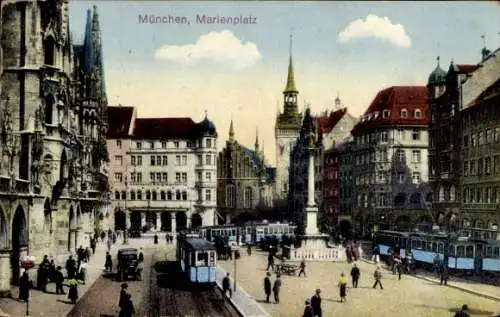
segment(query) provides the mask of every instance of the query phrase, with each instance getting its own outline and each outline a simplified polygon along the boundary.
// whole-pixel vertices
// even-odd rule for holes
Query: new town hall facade
[[[99,21],[97,11],[88,11],[84,45],[73,45],[70,33],[67,0],[54,1],[10,1],[1,3],[0,88],[0,128],[1,132],[0,187],[0,295],[10,294],[10,284],[18,282],[20,271],[20,261],[29,256],[39,263],[45,253],[60,263],[80,245],[88,245],[89,235],[94,233],[95,222],[105,217],[100,210],[107,187],[105,165],[107,154],[105,139],[106,125],[106,95],[104,83]]]

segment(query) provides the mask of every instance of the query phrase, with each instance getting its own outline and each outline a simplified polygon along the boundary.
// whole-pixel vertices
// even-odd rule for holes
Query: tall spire
[[[289,55],[289,64],[288,69],[287,82],[286,87],[284,93],[298,93],[295,83],[293,66],[292,55],[292,40],[293,42],[292,34],[290,34]]]
[[[92,35],[92,18],[91,11],[89,8],[87,11],[86,25],[85,29],[84,44],[84,64],[85,70],[87,73],[91,71],[94,65],[94,51]]]
[[[92,29],[93,52],[94,56],[94,66],[96,69],[97,75],[100,81],[100,86],[98,87],[100,91],[100,97],[106,100],[106,91],[104,73],[102,46],[102,42],[100,26],[99,17],[96,4],[93,6]]]
[[[259,137],[258,131],[258,127],[256,127],[256,132],[255,145],[254,143],[255,147],[255,153],[258,154],[259,152],[259,141],[258,137]]]
[[[229,133],[229,139],[230,141],[234,141],[235,133],[233,125],[233,121],[231,118]]]

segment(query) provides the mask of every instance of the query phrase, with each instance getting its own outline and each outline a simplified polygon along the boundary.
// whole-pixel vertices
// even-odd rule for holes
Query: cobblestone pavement
[[[67,295],[55,295],[55,284],[51,283],[47,287],[48,293],[44,293],[37,290],[30,290],[29,312],[30,316],[41,316],[60,317],[64,316],[74,307],[68,302]],[[97,246],[95,255],[91,257],[87,267],[87,283],[78,287],[80,298],[82,298],[86,292],[101,275],[104,268],[105,255],[107,248],[105,243],[100,242]],[[3,312],[7,316],[16,316],[14,317],[26,316],[26,304],[17,301],[18,295],[18,287],[13,287],[12,292],[13,298],[0,298],[0,313]],[[143,239],[129,239],[130,243],[127,247],[139,247],[143,245],[152,244],[152,241]],[[119,239],[117,243],[112,246],[111,253],[115,255],[117,249],[124,247]],[[64,288],[67,292],[67,287]]]
[[[282,276],[282,288],[280,304],[268,304],[264,302],[263,281],[267,264],[267,255],[262,252],[253,252],[252,256],[243,255],[237,264],[237,288],[240,284],[248,294],[258,301],[271,316],[279,317],[302,316],[304,300],[313,295],[316,288],[322,289],[323,303],[323,316],[332,316],[367,317],[371,316],[398,317],[402,315],[409,316],[449,317],[459,307],[464,304],[468,304],[471,310],[472,316],[492,316],[500,311],[499,302],[477,296],[455,289],[441,286],[431,282],[404,275],[401,281],[385,270],[383,277],[384,290],[372,289],[374,265],[358,260],[358,265],[361,271],[360,286],[356,289],[348,288],[348,301],[344,303],[339,303],[339,292],[337,286],[338,278],[343,271],[348,277],[352,266],[346,263],[318,262],[307,263],[308,277]],[[234,276],[234,263],[230,261],[218,261],[219,265]],[[276,279],[274,273],[272,279]]]

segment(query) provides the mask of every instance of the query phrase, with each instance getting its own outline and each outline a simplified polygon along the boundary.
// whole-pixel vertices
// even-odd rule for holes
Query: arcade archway
[[[141,226],[141,213],[138,211],[133,211],[130,216],[131,229],[138,230],[142,229]]]
[[[171,212],[166,211],[161,213],[161,231],[163,231],[170,232],[171,230],[172,225],[171,220],[172,222]]]
[[[0,250],[9,248],[8,247],[8,238],[7,223],[6,218],[2,209],[1,207],[0,209]]]
[[[115,231],[118,230],[125,230],[126,224],[126,215],[124,211],[120,208],[118,208],[115,212],[114,216],[115,222]]]
[[[182,211],[180,211],[176,213],[176,231],[178,231],[185,230],[187,227],[187,220],[186,213]]]
[[[202,218],[200,214],[198,213],[196,213],[192,215],[191,220],[191,227],[193,228],[197,228],[202,226]]]
[[[22,207],[18,206],[14,214],[12,226],[12,253],[11,257],[12,279],[12,284],[17,285],[19,284],[20,270],[20,262],[21,248],[26,247],[28,243],[27,230],[27,223],[25,213]]]

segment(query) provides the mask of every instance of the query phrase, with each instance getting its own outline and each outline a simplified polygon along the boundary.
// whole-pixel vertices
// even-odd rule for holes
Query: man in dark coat
[[[129,295],[126,290],[128,289],[128,284],[126,283],[122,283],[121,286],[121,288],[119,300],[119,306],[122,310],[126,305],[126,301],[128,297],[127,296]]]
[[[105,266],[105,270],[107,271],[109,271],[107,270],[112,271],[112,258],[110,253],[108,252],[106,252]]]
[[[64,277],[61,266],[58,266],[55,273],[56,295],[57,294],[65,294],[65,292],[63,288]]]
[[[269,301],[271,293],[271,289],[272,287],[270,279],[271,273],[269,272],[268,271],[264,280],[264,289],[266,297],[266,302],[269,303]]]
[[[67,275],[68,279],[73,279],[75,278],[76,268],[76,263],[71,254],[66,262],[66,267]]]
[[[321,298],[320,293],[321,295],[321,290],[319,289],[317,289],[315,294],[312,298],[311,300],[311,304],[313,311],[315,317],[322,317]]]
[[[279,304],[280,300],[279,296],[282,284],[280,277],[280,275],[278,274],[273,286],[273,290],[275,302],[277,304]]]
[[[443,266],[440,273],[440,284],[443,285],[447,285],[448,275],[448,269],[447,265],[443,265]]]
[[[360,271],[356,264],[354,264],[350,274],[352,279],[353,288],[357,288],[358,287],[358,283],[360,276]]]
[[[268,271],[269,269],[270,268],[274,270],[274,260],[273,253],[270,251],[268,255],[268,265],[266,270]]]
[[[90,246],[92,250],[92,254],[95,254],[96,246],[96,238],[92,238],[90,241]]]
[[[135,311],[132,300],[131,301],[131,296],[130,294],[126,294],[124,300],[123,305],[119,314],[119,317],[131,317],[134,315]]]
[[[300,264],[300,270],[298,276],[300,277],[303,273],[306,278],[306,270],[305,272],[306,266],[305,259],[302,259],[301,263]]]
[[[29,296],[30,282],[29,277],[26,271],[24,271],[20,279],[19,284],[19,300],[27,302],[29,300]]]
[[[229,293],[229,298],[233,297],[232,296],[232,291],[230,285],[230,278],[229,280],[230,273],[227,273],[222,282],[223,291],[224,295],[225,296],[228,291]]]
[[[469,317],[470,315],[468,308],[468,305],[463,305],[461,309],[455,313],[454,317]]]

